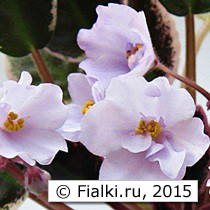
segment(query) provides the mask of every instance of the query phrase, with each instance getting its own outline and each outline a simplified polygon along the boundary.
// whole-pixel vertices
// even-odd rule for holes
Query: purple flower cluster
[[[32,166],[37,162],[44,165],[50,164],[56,154],[60,150],[68,152],[65,139],[75,142],[81,141],[89,151],[104,158],[100,171],[99,180],[180,180],[185,175],[186,167],[194,165],[205,153],[210,143],[208,136],[203,133],[204,127],[201,120],[193,117],[195,110],[195,104],[189,93],[184,89],[174,89],[165,77],[160,77],[148,83],[142,76],[155,66],[156,56],[153,49],[145,17],[143,12],[137,12],[128,6],[115,4],[110,4],[106,6],[97,6],[98,19],[90,30],[81,29],[78,35],[78,44],[85,51],[87,58],[79,66],[85,70],[86,74],[75,73],[68,76],[68,89],[73,103],[65,106],[62,101],[62,91],[57,85],[49,84],[31,85],[32,78],[29,73],[23,72],[18,82],[10,81],[4,82],[0,88],[0,168],[6,166],[5,158],[12,159],[19,158],[27,164]],[[28,166],[26,186],[34,192],[41,192],[50,177],[47,172]],[[38,180],[38,184],[33,184]]]
[[[22,72],[19,82],[9,80],[3,83],[0,89],[0,155],[6,158],[15,158],[17,155],[29,165],[34,165],[36,161],[42,165],[50,164],[59,150],[67,151],[67,146],[65,140],[57,131],[63,124],[67,118],[68,110],[66,106],[62,102],[62,91],[57,85],[49,84],[41,84],[38,86],[31,85],[32,79],[30,74],[26,72]]]
[[[74,104],[69,104],[69,117],[60,131],[67,140],[74,141],[81,141],[89,151],[104,158],[100,171],[99,179],[104,180],[179,180],[183,178],[187,166],[192,166],[202,157],[209,146],[209,138],[203,133],[204,127],[202,121],[193,117],[195,110],[195,104],[189,93],[184,89],[174,89],[165,77],[160,77],[148,83],[142,75],[154,67],[156,57],[152,45],[145,18],[144,13],[136,11],[125,5],[109,4],[108,7],[102,6],[97,7],[98,18],[91,30],[81,29],[78,35],[78,44],[85,52],[88,58],[79,65],[88,75],[76,74],[71,74],[68,79],[69,83],[69,92]]]
[[[90,30],[81,29],[78,35],[78,43],[81,49],[85,50],[88,59],[81,62],[80,66],[88,75],[92,75],[96,77],[107,87],[109,84],[112,78],[120,75],[129,73],[131,74],[142,75],[155,65],[154,64],[156,57],[153,48],[144,13],[142,12],[137,12],[133,9],[124,5],[110,4],[107,7],[103,6],[98,6],[96,10],[98,17],[97,21]]]

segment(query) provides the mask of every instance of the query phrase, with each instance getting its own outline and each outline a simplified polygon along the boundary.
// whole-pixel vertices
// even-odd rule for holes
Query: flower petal
[[[11,106],[8,104],[3,102],[2,104],[0,101],[0,128],[4,128],[4,124],[7,120],[9,111],[11,110]]]
[[[153,155],[158,152],[164,148],[164,145],[162,144],[155,143],[153,140],[152,143],[150,147],[146,152],[146,154],[145,158],[147,158]]]
[[[79,67],[85,70],[88,75],[94,75],[107,87],[111,79],[119,75],[128,73],[130,70],[127,63],[126,52],[126,45],[130,40],[125,38],[120,32],[115,31],[114,32],[110,26],[97,27],[97,24],[91,29],[96,31],[90,31],[82,29],[78,35],[78,42],[81,48],[86,51],[87,59],[80,63]]]
[[[61,127],[65,121],[68,113],[67,108],[62,102],[62,91],[57,85],[49,84],[42,84],[35,88],[35,89],[33,94],[29,95],[17,112],[19,116],[25,119],[25,126],[36,128],[46,129],[53,130],[57,129]]]
[[[193,165],[204,155],[210,144],[210,140],[208,136],[203,133],[204,127],[203,123],[202,122],[199,118],[194,118],[183,121],[177,124],[169,130],[173,133],[173,139],[170,141],[173,146],[177,151],[186,150],[186,156],[185,163],[188,167]]]
[[[5,130],[0,129],[0,155],[6,158],[13,158],[18,155],[19,152],[17,152],[15,146],[14,148],[14,144],[13,141],[10,140],[8,136],[9,133],[4,131]],[[20,153],[24,152],[25,151],[21,151]]]
[[[128,75],[122,75],[118,77],[113,79],[110,85],[107,90],[106,94],[106,98],[112,101],[118,106],[123,107],[128,111],[130,110],[132,112],[129,114],[135,113],[135,116],[136,114],[138,119],[140,122],[140,113],[142,113],[147,116],[155,116],[155,111],[152,105],[155,97],[159,96],[159,92],[157,86],[147,82],[142,76]]]
[[[18,82],[19,84],[27,86],[31,85],[32,81],[32,77],[31,76],[28,72],[24,71],[21,73],[21,76]]]
[[[34,87],[36,86],[31,86],[23,85],[11,80],[7,80],[9,81],[3,82],[3,87],[2,87],[4,94],[3,99],[2,97],[1,101],[7,103],[11,105],[12,111],[18,113],[22,105],[23,105],[30,95],[32,95],[35,90]]]
[[[136,13],[135,17],[133,19],[130,24],[131,29],[138,34],[141,34],[141,38],[143,45],[143,60],[142,58],[137,60],[135,67],[134,67],[132,72],[135,73],[135,72],[140,74],[140,72],[142,76],[144,74],[155,65],[154,64],[154,63],[156,59],[156,56],[154,52],[153,47],[150,36],[145,17],[144,12],[138,12],[140,13]],[[138,52],[133,56],[137,56]]]
[[[119,149],[121,147],[121,143],[126,134],[127,135],[130,136],[130,133],[134,130],[136,125],[138,125],[138,121],[132,119],[133,115],[128,114],[126,111],[121,109],[121,107],[116,107],[112,102],[108,100],[103,101],[99,102],[92,107],[84,116],[82,120],[82,130],[80,138],[82,143],[86,146],[89,151],[96,155],[102,156],[106,156],[111,151]]]
[[[92,87],[92,94],[95,102],[98,102],[105,99],[106,93],[106,92],[105,88],[101,82],[97,81]]]
[[[195,112],[195,105],[193,100],[189,93],[184,89],[178,88],[180,89],[176,89],[169,84],[168,80],[164,77],[157,77],[159,78],[152,80],[151,84],[157,85],[161,92],[161,96],[155,98],[153,103],[151,105],[155,111],[156,113],[155,115],[157,118],[162,117],[164,120],[164,122],[168,128],[183,120],[187,119],[192,118]]]
[[[78,35],[78,43],[81,48],[85,51],[88,58],[80,64],[80,68],[84,69],[88,75],[93,75],[97,77],[107,87],[111,79],[119,75],[128,73],[130,70],[126,56],[126,45],[129,43],[137,43],[141,42],[140,35],[130,29],[129,25],[130,23],[137,13],[136,11],[129,7],[124,5],[110,4],[108,7],[98,6],[96,10],[98,14],[98,18],[97,21],[90,30],[81,29]]]
[[[68,117],[64,124],[63,125],[59,130],[57,130],[65,139],[76,142],[76,141],[80,141],[78,139],[78,137],[81,131],[81,120],[83,116],[81,112],[82,108],[83,107],[75,104],[69,104],[68,106],[67,104],[68,110]]]
[[[36,164],[36,161],[32,159],[31,158],[29,154],[25,152],[21,153],[19,153],[18,156],[19,157],[17,160],[15,157],[15,161],[13,158],[13,161],[19,163],[19,164],[23,164],[24,166],[24,162],[22,161],[24,161],[30,165],[33,166]],[[21,158],[23,160],[18,159]]]
[[[161,92],[159,88],[157,86],[153,85],[148,85],[148,86],[145,90],[145,94],[152,97],[160,97],[161,96]]]
[[[134,9],[125,5],[124,5],[109,3],[108,6],[101,6],[101,5],[96,8],[96,11],[98,15],[97,23],[100,25],[104,25],[105,24],[110,25],[123,31],[124,31],[128,28],[127,27],[133,19],[137,13]]]
[[[45,165],[50,164],[53,159],[59,150],[63,151],[67,151],[67,146],[65,140],[55,131],[48,131],[46,130],[24,128],[20,130],[14,133],[15,132],[9,133],[7,132],[1,133],[1,142],[4,146],[4,148],[0,147],[0,154],[5,157],[10,158],[11,158],[23,153],[27,153],[30,157],[32,160],[36,160],[39,164]],[[26,160],[28,160],[27,154],[20,155],[20,157],[24,159],[24,160],[29,164],[33,163]],[[2,140],[2,136],[4,137]]]
[[[139,33],[140,35],[141,33],[143,38],[144,36],[145,41],[147,41],[150,45],[150,49],[152,46],[152,44],[149,31],[147,26],[147,22],[145,17],[144,12],[139,12],[134,15],[132,20],[129,24],[129,25],[131,28],[133,30]]]
[[[150,147],[152,143],[152,139],[150,135],[138,135],[134,134],[129,136],[127,135],[123,136],[122,146],[123,148],[128,150],[133,153],[137,153],[142,152],[146,150]]]
[[[176,152],[168,142],[163,144],[166,146],[161,150],[148,158],[149,161],[152,162],[158,161],[160,165],[160,167],[163,173],[168,177],[172,179],[176,179],[184,163],[186,153],[185,149],[184,151]]]
[[[170,178],[169,178],[163,174],[163,173],[160,169],[159,164],[156,162],[152,163],[147,160],[144,159],[145,154],[144,152],[135,154],[123,149],[116,151],[108,155],[104,160],[101,167],[99,177],[100,180],[139,180],[143,181],[150,180],[150,181],[157,180],[170,180]]]
[[[94,101],[94,99],[92,95],[92,91],[91,88],[93,84],[93,83],[97,81],[96,78],[94,82],[93,81],[89,79],[89,76],[79,73],[73,73],[68,76],[68,82],[69,84],[68,89],[71,97],[74,103],[78,105],[84,106],[85,103],[89,100]],[[93,77],[90,78],[93,79]]]

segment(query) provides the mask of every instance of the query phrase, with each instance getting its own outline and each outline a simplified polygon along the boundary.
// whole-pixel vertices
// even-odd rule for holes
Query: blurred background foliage
[[[24,195],[25,197],[26,192],[23,186],[11,175],[7,172],[6,171],[2,172],[0,170],[0,209],[9,209],[13,203],[16,203],[17,201],[24,200]]]

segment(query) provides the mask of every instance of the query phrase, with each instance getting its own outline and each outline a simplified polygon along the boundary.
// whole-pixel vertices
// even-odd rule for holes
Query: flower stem
[[[53,210],[58,210],[56,209],[63,210],[71,210],[71,208],[66,205],[62,203],[52,203],[48,202],[48,194],[49,193],[45,192],[41,195],[34,195],[30,193],[29,192],[29,197],[33,200],[42,205],[48,209]],[[14,162],[8,160],[7,163],[6,167],[5,169],[15,178],[24,186],[24,182],[25,178],[24,175],[24,171],[23,171],[18,168]]]
[[[40,52],[33,47],[32,47],[31,51],[31,55],[32,59],[34,62],[36,66],[40,77],[43,82],[50,83],[54,83],[54,80],[44,61]]]
[[[195,38],[194,19],[194,15],[190,12],[185,18],[186,37],[186,74],[185,76],[189,79],[195,82],[196,82],[196,55]],[[195,102],[196,103],[196,91],[188,87],[185,88],[189,91]]]
[[[48,194],[49,193],[45,192],[41,195],[37,196],[33,194],[31,194],[30,192],[29,197],[40,204],[45,206],[46,207],[48,208],[46,209],[57,210],[71,210],[73,209],[63,203],[55,202],[52,203],[48,202]]]
[[[44,202],[40,199],[36,197],[38,196],[35,195],[30,193],[29,196],[29,198],[36,202],[47,209],[52,210],[54,210],[50,207]]]
[[[208,92],[204,89],[198,85],[193,81],[187,78],[183,77],[179,75],[175,72],[171,70],[160,62],[158,61],[157,65],[156,67],[160,69],[166,73],[170,75],[184,83],[190,87],[196,90],[201,93],[204,97],[206,97],[209,102],[210,100],[210,93]]]
[[[203,24],[199,30],[196,34],[196,55],[197,55],[204,40],[210,29],[210,18],[207,18],[209,19],[205,20]],[[183,71],[183,75],[186,76],[186,67],[184,67]],[[185,88],[184,87],[186,86],[182,83],[181,87]]]

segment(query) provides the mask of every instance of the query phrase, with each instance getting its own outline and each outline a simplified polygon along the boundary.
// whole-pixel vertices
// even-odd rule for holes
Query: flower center
[[[90,100],[88,100],[85,104],[83,108],[82,109],[82,114],[84,115],[94,104],[95,103]]]
[[[24,118],[19,118],[18,120],[18,115],[12,111],[10,112],[9,112],[7,120],[4,124],[5,129],[9,131],[17,131],[24,127],[24,122],[25,122]]]
[[[141,44],[136,44],[133,46],[128,48],[131,48],[127,50],[126,54],[126,58],[129,59],[131,55],[133,55],[141,48],[142,48],[143,45]]]
[[[135,130],[135,134],[141,134],[141,135],[146,133],[147,131],[151,136],[154,141],[160,134],[162,130],[162,129],[161,125],[157,122],[153,120],[152,120],[148,123],[147,124],[145,120],[141,120],[139,123],[138,127]]]

